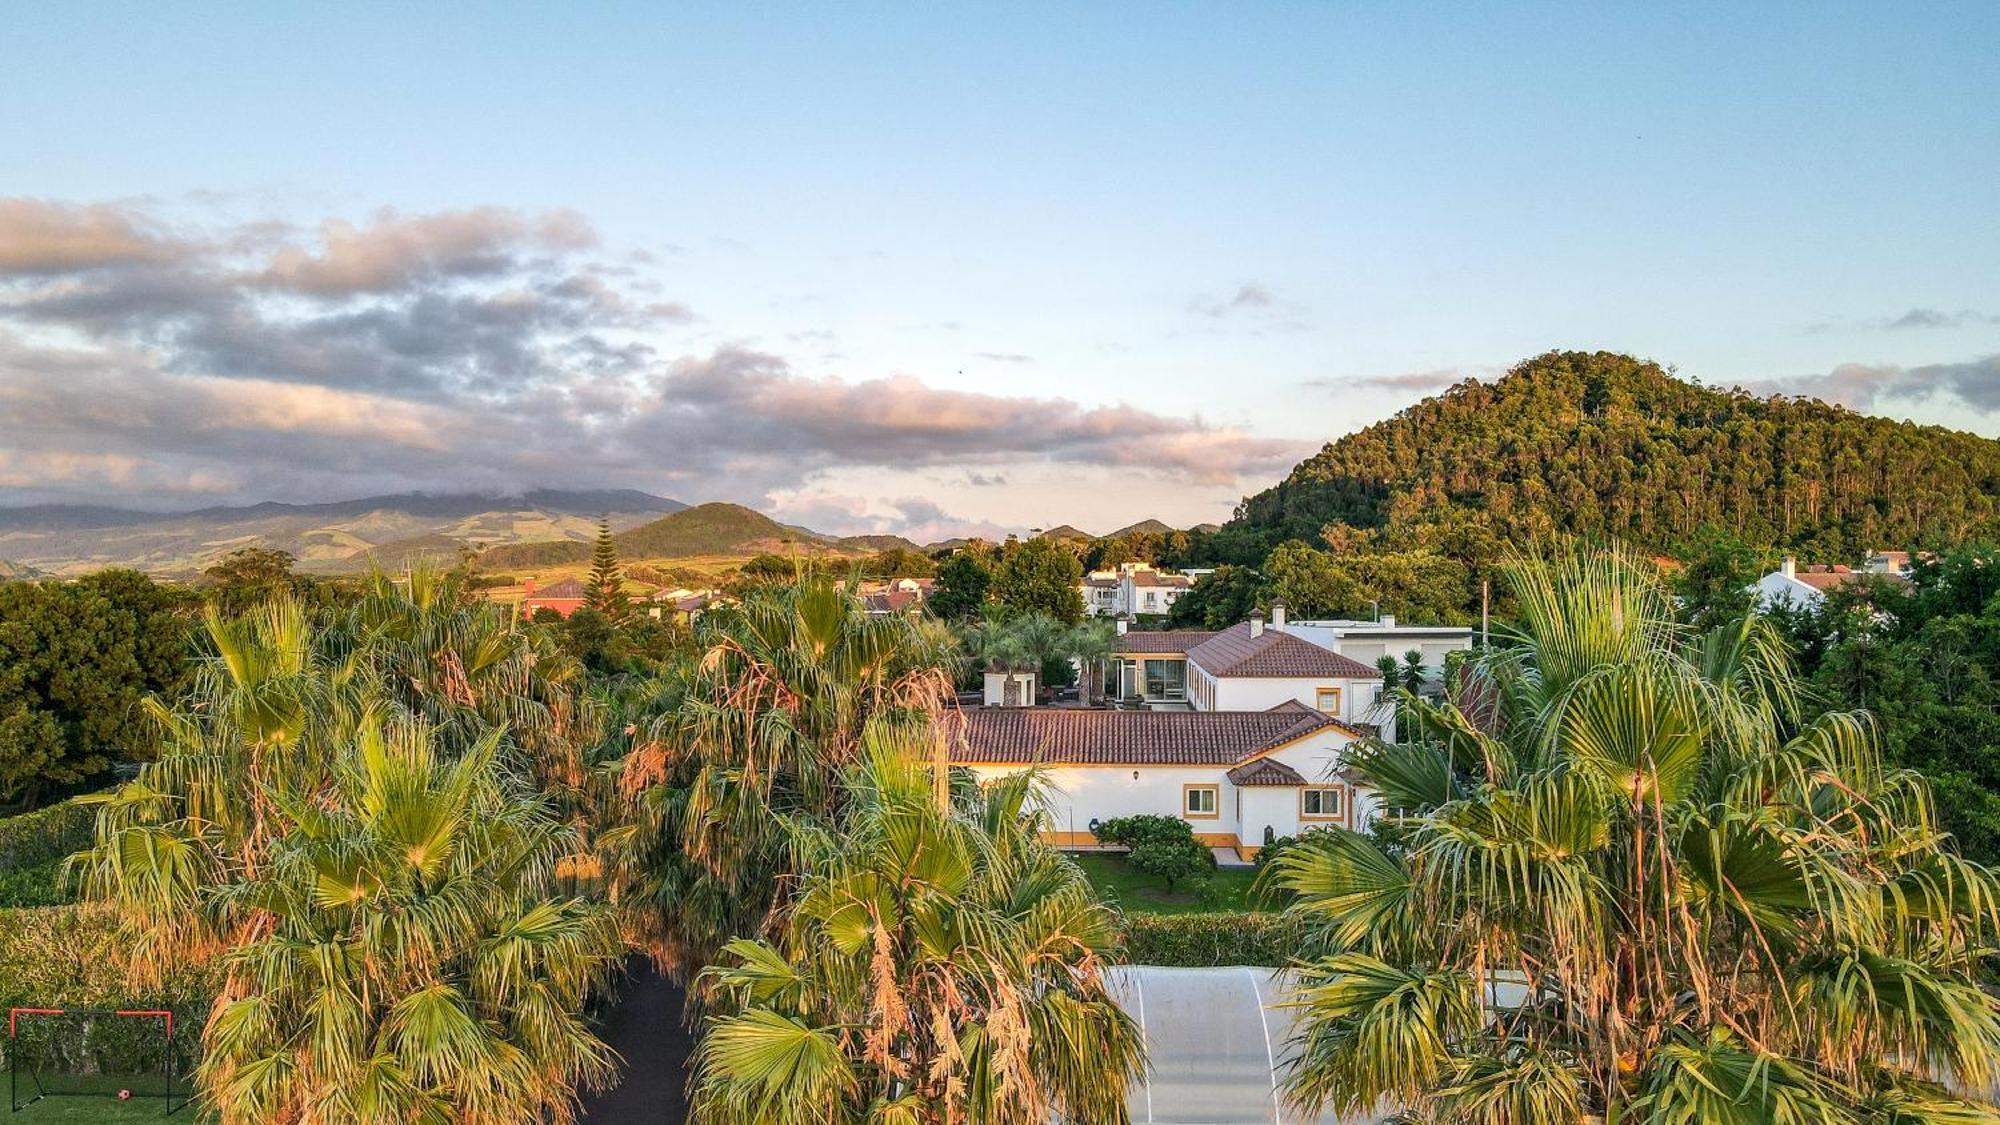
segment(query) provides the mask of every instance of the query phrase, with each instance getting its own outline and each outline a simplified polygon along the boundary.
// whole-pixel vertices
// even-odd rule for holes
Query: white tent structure
[[[1106,970],[1113,994],[1143,1030],[1151,1071],[1131,1092],[1127,1106],[1133,1125],[1360,1125],[1384,1120],[1380,1115],[1344,1118],[1329,1113],[1313,1122],[1294,1114],[1283,1104],[1282,1091],[1295,1012],[1282,1006],[1286,995],[1277,970],[1248,967],[1190,968],[1119,966]]]

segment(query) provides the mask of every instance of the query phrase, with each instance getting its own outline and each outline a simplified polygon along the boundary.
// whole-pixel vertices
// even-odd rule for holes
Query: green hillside
[[[715,502],[692,507],[617,534],[614,539],[622,559],[674,558],[707,555],[748,554],[792,549],[825,550],[835,548],[832,540],[780,524],[759,512],[736,504]],[[592,544],[580,540],[506,545],[490,549],[481,556],[481,565],[488,568],[551,566],[588,561]]]
[[[2000,442],[1950,430],[1871,417],[1813,399],[1754,396],[1740,389],[1718,390],[1677,378],[1655,364],[1612,353],[1553,352],[1524,362],[1492,384],[1468,381],[1324,448],[1272,488],[1246,499],[1230,526],[1268,545],[1292,538],[1319,541],[1328,524],[1393,533],[1422,526],[1483,524],[1503,540],[1520,543],[1553,533],[1619,538],[1664,551],[1708,523],[1728,528],[1754,547],[1787,547],[1816,558],[1847,558],[1867,549],[1963,540],[2000,531]]]

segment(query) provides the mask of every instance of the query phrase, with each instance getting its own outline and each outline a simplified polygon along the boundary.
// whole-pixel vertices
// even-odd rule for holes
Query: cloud
[[[979,352],[978,357],[989,361],[1012,364],[1028,364],[1034,362],[1034,358],[1030,355],[1015,353],[987,352]]]
[[[650,280],[595,264],[621,257],[600,247],[588,223],[571,212],[521,213],[491,207],[413,216],[384,209],[360,225],[332,219],[307,228],[264,222],[182,231],[141,210],[0,200],[0,402],[0,450],[12,499],[106,499],[163,504],[190,492],[240,499],[327,499],[386,491],[620,486],[755,503],[843,469],[948,470],[998,485],[1024,464],[1080,465],[1213,488],[1285,470],[1312,446],[1140,408],[940,388],[911,373],[845,379],[806,374],[778,355],[726,344],[699,355],[669,350],[660,332],[694,318],[687,304],[645,297]],[[858,520],[948,523],[945,513],[904,511],[875,500]]]
[[[1862,319],[1831,319],[1808,326],[1808,331],[1817,334],[1851,331],[1894,331],[1935,329],[1950,329],[2000,325],[2000,313],[1992,313],[1966,308],[1950,311],[1926,307],[1913,307],[1897,316]]]
[[[828,489],[811,489],[774,494],[765,501],[770,511],[780,520],[837,535],[901,535],[920,545],[955,538],[983,538],[997,541],[1021,529],[950,513],[932,499],[919,496],[880,497],[874,498]]]
[[[1305,380],[1302,385],[1310,388],[1330,390],[1372,389],[1429,394],[1446,389],[1468,379],[1477,377],[1474,373],[1461,368],[1451,367],[1404,373],[1337,378],[1325,377]]]
[[[0,278],[64,273],[110,266],[164,263],[182,259],[196,252],[196,247],[170,235],[142,214],[111,204],[76,206],[29,198],[0,198]]]
[[[1220,299],[1207,295],[1198,296],[1190,300],[1188,307],[1189,311],[1211,318],[1219,318],[1239,313],[1265,311],[1277,309],[1280,305],[1270,290],[1257,282],[1247,282],[1238,287],[1232,296]]]
[[[1753,382],[1745,388],[1763,394],[1807,395],[1850,407],[1858,411],[1874,411],[1887,399],[1914,403],[1946,394],[1982,411],[2000,410],[2000,355],[1990,355],[1969,361],[1911,367],[1847,363],[1825,372]]]
[[[522,254],[535,251],[563,253],[593,248],[598,238],[588,222],[571,210],[528,215],[500,208],[488,207],[404,218],[392,209],[381,209],[367,227],[360,227],[332,218],[320,224],[317,249],[289,244],[278,249],[257,279],[262,285],[314,295],[335,297],[400,289],[418,281],[501,275],[515,269]]]

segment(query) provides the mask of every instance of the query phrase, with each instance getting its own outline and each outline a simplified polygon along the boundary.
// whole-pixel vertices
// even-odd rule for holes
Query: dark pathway
[[[653,970],[646,958],[635,956],[628,960],[628,978],[620,989],[616,1005],[605,1013],[601,1035],[624,1058],[624,1071],[618,1086],[605,1094],[584,1099],[584,1119],[592,1125],[681,1125],[686,1121],[685,1084],[693,1042],[682,1022],[684,993]]]

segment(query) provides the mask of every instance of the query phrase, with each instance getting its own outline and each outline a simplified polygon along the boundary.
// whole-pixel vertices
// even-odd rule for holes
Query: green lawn
[[[1080,866],[1102,895],[1128,913],[1162,914],[1242,912],[1261,908],[1250,893],[1255,872],[1248,868],[1220,868],[1200,879],[1181,881],[1170,896],[1163,881],[1130,869],[1122,853],[1071,853],[1071,858]]]
[[[171,1117],[165,1115],[163,1101],[155,1096],[121,1102],[111,1097],[81,1097],[65,1096],[46,1098],[4,1118],[6,1125],[36,1125],[40,1123],[61,1123],[65,1125],[123,1125],[139,1122],[169,1122],[192,1125],[198,1121],[191,1108],[178,1109]]]

